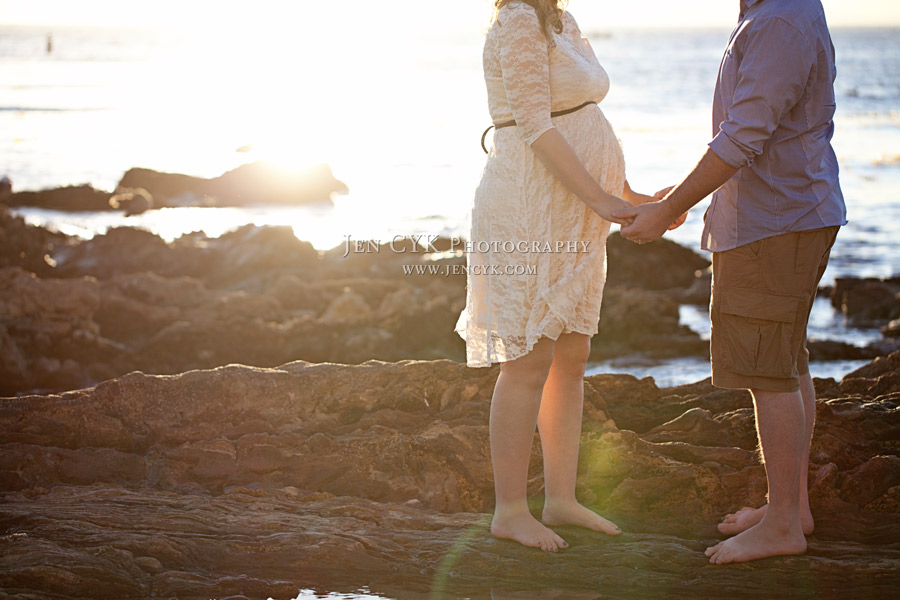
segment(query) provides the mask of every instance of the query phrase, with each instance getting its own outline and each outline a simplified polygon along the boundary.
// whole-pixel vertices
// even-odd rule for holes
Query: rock
[[[152,195],[143,188],[121,188],[116,190],[115,194],[109,198],[109,203],[112,208],[123,210],[126,217],[129,216],[140,214],[154,208]]]
[[[95,313],[94,319],[105,337],[129,345],[137,350],[153,336],[173,323],[187,318],[185,310],[205,304],[215,295],[200,281],[189,277],[166,278],[152,273],[141,273],[121,275],[101,284],[101,309]]]
[[[837,278],[831,294],[832,305],[855,323],[859,325],[871,325],[880,326],[885,322],[900,317],[900,300],[898,296],[900,292],[900,278],[896,278],[881,280],[877,279]]]
[[[350,324],[368,320],[371,318],[372,313],[371,309],[362,297],[354,292],[349,288],[345,288],[344,293],[333,300],[321,317],[321,322],[328,324],[342,323],[343,324]]]
[[[702,272],[710,266],[710,261],[691,250],[664,238],[647,244],[638,245],[624,239],[617,231],[608,236],[607,246],[608,266],[608,285],[613,286],[638,287],[649,290],[667,290],[673,288],[691,288],[698,276],[698,271]]]
[[[6,324],[0,324],[0,378],[3,382],[0,386],[0,394],[7,395],[12,395],[21,390],[25,390],[31,388],[31,379],[29,375],[28,360],[25,354],[8,331]]]
[[[592,360],[629,354],[638,351],[654,356],[708,355],[708,342],[701,339],[699,335],[688,327],[679,324],[679,303],[665,293],[637,288],[607,287],[604,292],[597,335],[592,338]]]
[[[330,204],[332,196],[336,194],[345,194],[349,191],[345,183],[335,179],[328,164],[320,164],[301,170],[291,170],[278,167],[272,164],[259,161],[242,165],[211,181],[212,195],[234,205],[242,205],[258,203],[295,204],[304,204],[325,202]]]
[[[8,206],[18,207],[23,206],[57,210],[78,211],[96,211],[109,210],[110,193],[98,190],[88,184],[36,191],[25,191],[12,193],[5,201]]]
[[[878,357],[871,362],[848,374],[844,377],[844,381],[851,380],[871,380],[879,377],[883,375],[888,375],[900,368],[900,353],[893,353],[889,355]]]
[[[711,296],[712,270],[711,266],[702,270],[698,270],[695,274],[695,278],[690,287],[674,296],[683,304],[690,304],[709,307]]]
[[[131,227],[115,227],[103,234],[53,253],[57,265],[56,276],[65,277],[91,276],[100,279],[108,279],[126,274],[150,271],[165,276],[176,276],[200,273],[206,265],[195,259],[191,260],[183,252],[179,252],[156,235],[148,231]]]
[[[808,340],[807,345],[810,355],[810,360],[817,361],[852,360],[870,360],[885,353],[872,346],[861,347],[835,340]]]
[[[182,203],[172,203],[171,201],[189,194],[198,198],[197,206],[212,205],[202,200],[209,194],[209,179],[176,173],[170,173],[160,172],[149,169],[136,167],[127,170],[117,185],[117,189],[134,189],[139,188],[147,191],[159,206],[179,205]]]
[[[313,274],[320,263],[318,252],[309,242],[298,240],[290,226],[274,226],[260,227],[250,224],[211,240],[202,240],[195,246],[188,241],[172,244],[176,250],[195,255],[199,252],[207,252],[208,258],[205,262],[205,272],[200,276],[215,286],[238,287],[246,291],[258,292],[270,286],[274,278],[283,273],[289,272]]]
[[[885,337],[896,338],[900,337],[900,319],[895,319],[885,326],[880,330]]]
[[[81,387],[134,370],[165,375],[237,363],[270,368],[295,360],[357,364],[370,359],[388,360],[449,358],[464,361],[466,347],[453,328],[465,304],[465,256],[433,256],[406,238],[394,244],[362,244],[372,252],[346,252],[342,245],[323,253],[297,238],[290,226],[260,227],[249,225],[213,239],[198,231],[168,242],[146,231],[121,226],[89,240],[75,241],[32,227],[0,211],[0,233],[23,247],[19,255],[9,251],[0,258],[48,276],[78,280],[86,276],[98,279],[102,305],[90,317],[99,336],[124,348],[111,364],[92,363],[88,371],[98,378],[78,380]],[[597,360],[640,353],[654,357],[708,356],[708,343],[688,327],[679,324],[680,303],[700,292],[708,270],[686,288],[650,289],[620,285],[607,286],[590,358]],[[812,351],[835,358],[869,357],[894,351],[898,343],[887,340],[863,349],[828,343]],[[669,263],[692,263],[685,250],[664,243],[647,256],[667,270]],[[45,391],[61,391],[60,382],[35,380],[35,374],[56,372],[51,361],[30,378],[15,377]],[[29,362],[58,356],[33,356],[17,345],[7,365],[10,376],[19,355]],[[453,240],[442,238],[433,243],[452,250]],[[7,388],[6,393],[22,393],[33,388]],[[634,245],[627,242],[620,250],[627,254]],[[86,368],[81,357],[67,357]]]
[[[0,269],[0,345],[3,349],[3,358],[0,363],[0,394],[9,395],[31,388],[68,389],[85,386],[93,382],[92,369],[106,374],[105,365],[121,364],[127,349],[103,337],[92,317],[100,305],[98,282],[87,277],[76,281],[41,279],[17,266]]]
[[[51,256],[57,248],[65,246],[69,243],[65,235],[51,232],[43,228],[27,225],[22,217],[14,216],[6,205],[0,204],[0,268],[10,266],[17,266],[43,276],[51,275],[54,271],[55,261]]]
[[[550,556],[488,535],[493,494],[488,437],[488,411],[499,368],[471,369],[448,360],[393,362],[368,361],[359,365],[295,362],[271,370],[236,365],[169,376],[132,373],[80,391],[0,400],[0,520],[5,542],[0,548],[0,591],[25,597],[92,598],[155,597],[296,597],[299,589],[352,592],[362,587],[390,598],[442,592],[457,597],[593,597],[600,582],[609,597],[662,597],[676,592],[711,598],[731,594],[784,598],[808,593],[808,577],[837,597],[859,593],[886,598],[898,584],[900,472],[896,443],[900,422],[900,378],[876,397],[864,391],[846,395],[829,380],[822,380],[810,472],[812,509],[818,523],[807,556],[778,558],[730,568],[710,567],[701,550],[719,538],[714,526],[723,513],[765,498],[765,471],[756,458],[752,410],[747,393],[714,389],[706,382],[660,390],[648,379],[603,374],[585,379],[585,415],[578,479],[578,497],[624,528],[616,538],[570,527],[557,528],[570,544],[568,551]],[[900,357],[877,359],[853,378],[875,389],[900,372]],[[539,444],[533,445],[529,492],[539,496],[543,486]]]
[[[148,191],[159,206],[185,206],[187,198],[194,198],[193,204],[201,206],[240,206],[252,204],[305,204],[330,201],[334,193],[347,193],[347,186],[333,177],[330,167],[324,164],[311,167],[304,170],[286,170],[264,162],[255,162],[242,165],[215,178],[208,179],[180,174],[158,172],[142,168],[130,168],[119,183],[119,188],[141,188]]]

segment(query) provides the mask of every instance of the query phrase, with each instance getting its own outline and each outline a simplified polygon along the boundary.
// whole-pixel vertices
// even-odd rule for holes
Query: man
[[[754,401],[758,434],[768,482],[768,505],[727,516],[719,526],[721,532],[736,535],[706,550],[711,562],[718,564],[806,552],[806,535],[814,529],[807,494],[807,472],[816,398],[808,367],[806,329],[809,312],[839,226],[846,224],[846,211],[838,180],[838,164],[831,144],[834,108],[834,52],[820,0],[740,0],[740,20],[731,37],[720,66],[713,107],[714,136],[706,153],[689,175],[657,202],[622,210],[614,215],[633,220],[621,230],[624,237],[640,244],[660,237],[671,224],[705,196],[715,191],[705,217],[702,247],[713,252],[713,284],[710,311],[713,385],[725,388],[750,390]]]

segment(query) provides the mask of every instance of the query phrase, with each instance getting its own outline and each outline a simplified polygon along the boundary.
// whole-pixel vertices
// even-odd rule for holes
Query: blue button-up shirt
[[[714,194],[706,215],[701,247],[712,252],[729,250],[774,235],[846,224],[846,210],[838,179],[838,163],[831,145],[835,107],[834,82],[835,75],[834,50],[820,0],[741,0],[740,22],[732,33],[720,67],[713,105],[713,139],[709,145],[712,151],[728,164],[740,170]]]

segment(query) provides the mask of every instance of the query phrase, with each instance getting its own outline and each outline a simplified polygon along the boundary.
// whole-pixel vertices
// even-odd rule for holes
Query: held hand
[[[654,197],[635,192],[630,186],[626,179],[622,195],[622,199],[634,206],[636,206],[654,201]]]
[[[653,196],[654,199],[660,200],[664,198],[675,186],[669,186],[656,192]]]
[[[689,213],[685,212],[676,219],[668,228],[668,230],[672,230],[676,229],[682,225],[686,220],[688,214]],[[676,186],[669,186],[656,192],[653,197],[660,200],[666,197],[671,191]]]
[[[670,231],[678,228],[685,222],[689,212],[685,212],[676,219],[668,228]]]
[[[637,206],[648,203],[655,202],[657,197],[653,196],[649,196],[644,194],[632,192],[630,196],[626,199],[631,205]]]
[[[631,218],[621,217],[616,214],[622,210],[630,207],[628,203],[618,197],[606,194],[604,197],[596,198],[585,202],[589,208],[602,218],[616,224],[625,225],[630,224]]]
[[[609,221],[624,227],[631,224],[633,220],[632,217],[622,214],[631,207],[617,210],[611,214],[599,213],[601,212],[595,210],[600,216]]]
[[[654,202],[615,211],[613,217],[625,220],[631,220],[630,224],[623,226],[620,231],[622,237],[639,244],[646,243],[661,238],[667,229],[673,222],[666,205],[660,202]]]

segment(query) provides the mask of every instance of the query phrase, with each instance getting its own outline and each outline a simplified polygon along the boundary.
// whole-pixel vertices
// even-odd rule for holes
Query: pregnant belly
[[[571,114],[554,118],[554,125],[573,148],[587,169],[599,181],[606,191],[619,195],[624,184],[625,161],[621,146],[613,129],[600,108],[596,106],[590,106]]]

